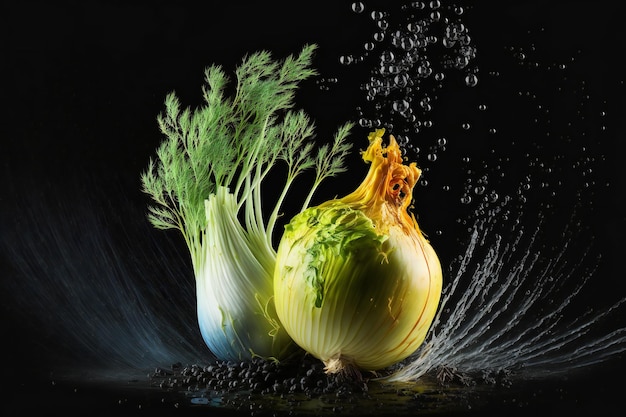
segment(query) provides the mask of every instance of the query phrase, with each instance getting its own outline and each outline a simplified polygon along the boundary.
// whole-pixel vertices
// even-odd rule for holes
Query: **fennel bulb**
[[[412,190],[421,172],[414,164],[404,165],[399,147],[392,135],[388,147],[382,145],[383,128],[369,135],[369,145],[362,158],[371,164],[368,174],[360,186],[349,195],[307,209],[295,216],[286,227],[278,248],[274,282],[276,311],[286,331],[299,346],[324,362],[328,373],[378,370],[396,363],[412,354],[422,343],[437,310],[442,288],[442,271],[437,255],[420,230],[415,219],[406,212],[412,198]]]
[[[314,125],[304,111],[292,111],[295,91],[301,81],[316,73],[310,67],[315,45],[306,45],[297,57],[291,56],[282,61],[274,61],[266,50],[245,57],[236,70],[236,86],[232,97],[224,96],[228,78],[219,66],[210,66],[205,70],[204,105],[194,110],[181,110],[179,101],[173,92],[166,97],[165,113],[158,116],[159,127],[165,137],[142,177],[143,190],[156,203],[149,207],[149,219],[156,228],[181,231],[190,253],[196,286],[198,323],[203,340],[218,360],[237,360],[259,356],[279,359],[288,354],[294,345],[278,320],[273,301],[273,273],[275,266],[276,252],[272,245],[273,231],[284,201],[296,178],[306,169],[314,169],[313,182],[302,206],[307,207],[315,190],[324,179],[344,170],[343,161],[350,147],[345,141],[352,124],[348,123],[339,128],[332,143],[319,146],[313,141]],[[268,201],[262,197],[262,188],[271,169],[283,161],[286,174],[281,185],[272,177],[272,188],[282,185],[282,190],[268,213],[263,210]]]

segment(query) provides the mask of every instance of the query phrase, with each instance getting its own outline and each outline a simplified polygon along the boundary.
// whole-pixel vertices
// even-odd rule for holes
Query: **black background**
[[[324,77],[338,76],[340,82],[327,92],[319,89],[319,79],[305,82],[298,96],[298,103],[316,120],[319,136],[330,137],[338,125],[357,118],[356,108],[364,103],[360,83],[367,71],[338,65],[339,55],[359,51],[372,34],[372,22],[350,10],[350,1],[323,5],[313,2],[211,2],[121,1],[53,2],[9,1],[2,4],[2,121],[0,128],[1,230],[5,246],[47,218],[28,216],[28,204],[42,207],[79,202],[83,196],[106,196],[104,212],[112,218],[113,232],[126,240],[134,230],[123,223],[145,222],[142,212],[148,201],[140,190],[139,176],[161,140],[156,121],[166,94],[174,89],[184,104],[200,105],[203,69],[214,62],[231,71],[244,55],[265,48],[279,58],[299,51],[306,42],[320,45],[313,64]],[[516,155],[507,169],[511,177],[524,170],[536,151],[539,155],[566,154],[577,160],[582,145],[593,158],[592,168],[595,184],[591,202],[583,202],[585,237],[593,238],[604,261],[581,305],[610,302],[624,297],[623,256],[625,178],[621,151],[626,133],[625,69],[626,34],[619,2],[563,1],[457,2],[466,6],[465,20],[478,52],[476,63],[483,81],[470,92],[459,82],[451,81],[449,90],[442,91],[432,118],[450,125],[441,129],[452,143],[440,162],[427,172],[430,185],[416,190],[416,210],[425,231],[443,231],[431,237],[445,265],[455,258],[466,231],[457,220],[469,214],[472,208],[458,203],[468,167],[461,167],[461,157],[471,155],[476,172],[490,159],[503,154]],[[3,344],[10,345],[9,362],[21,372],[30,365],[47,367],[52,361],[39,355],[31,342],[35,331],[15,305],[28,295],[4,291],[6,326]],[[328,182],[317,197],[318,201],[351,190],[363,172]],[[3,280],[21,279],[19,270],[8,252],[2,255]],[[581,86],[566,79],[585,80],[585,91],[573,93],[571,102],[554,96],[558,85],[574,89]],[[581,198],[572,191],[553,202],[556,212],[576,206]],[[572,151],[553,139],[561,129],[571,129]],[[490,102],[490,117],[481,119],[474,109],[479,102]],[[356,149],[361,148],[367,129],[355,128],[353,135]],[[514,57],[516,48],[532,52],[523,66]],[[574,178],[585,170],[568,165],[563,177]],[[471,118],[475,127],[467,134],[458,125]],[[154,245],[163,233],[146,228]],[[355,169],[362,167],[355,152],[348,163]],[[555,69],[562,62],[569,63],[567,76]],[[442,184],[452,184],[453,195],[440,192]],[[416,156],[420,166],[429,166],[423,153]],[[489,127],[498,125],[497,138],[487,133]],[[365,1],[368,10],[386,5]],[[141,246],[147,237],[131,236]],[[538,99],[523,100],[528,91]],[[79,225],[75,233],[90,233]],[[585,102],[584,110],[577,110],[578,102]],[[574,188],[584,180],[572,179]],[[504,76],[488,76],[499,70]],[[539,71],[530,70],[536,61]],[[539,152],[536,143],[544,140]]]

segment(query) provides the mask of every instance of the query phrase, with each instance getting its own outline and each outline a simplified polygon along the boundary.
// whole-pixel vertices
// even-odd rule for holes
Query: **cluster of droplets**
[[[465,11],[461,6],[445,6],[438,0],[427,2],[417,1],[402,5],[396,16],[392,11],[369,10],[364,2],[354,2],[351,7],[353,12],[368,16],[374,24],[372,37],[365,42],[361,52],[341,55],[338,62],[343,65],[354,65],[366,62],[371,68],[368,79],[361,86],[367,104],[358,108],[358,124],[365,128],[385,128],[395,132],[401,146],[412,147],[407,137],[434,126],[431,114],[439,91],[450,78],[461,79],[469,88],[478,84],[477,68],[471,64],[477,54],[467,27],[461,20]]]

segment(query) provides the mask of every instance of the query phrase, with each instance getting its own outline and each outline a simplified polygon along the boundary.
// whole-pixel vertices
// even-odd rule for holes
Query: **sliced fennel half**
[[[220,66],[213,65],[205,69],[204,104],[196,109],[182,109],[177,97],[173,92],[166,96],[164,113],[158,116],[158,123],[164,138],[141,178],[144,192],[155,202],[148,209],[149,220],[158,229],[179,229],[189,249],[196,283],[198,322],[203,339],[216,358],[224,360],[246,359],[255,356],[281,358],[288,354],[294,345],[277,318],[273,298],[273,275],[277,254],[273,246],[273,232],[290,188],[304,170],[314,169],[313,179],[302,203],[302,209],[307,207],[316,189],[323,180],[345,170],[344,160],[351,147],[346,139],[353,124],[347,123],[339,128],[330,143],[318,144],[313,140],[315,125],[303,110],[294,110],[294,97],[300,82],[315,74],[311,66],[315,45],[306,45],[299,54],[280,61],[273,60],[269,52],[261,51],[245,57],[235,71],[236,82],[232,97],[225,93],[230,80]],[[271,169],[278,163],[284,164],[286,174],[281,185],[272,177],[271,188],[283,189],[265,212],[267,197],[261,192]]]

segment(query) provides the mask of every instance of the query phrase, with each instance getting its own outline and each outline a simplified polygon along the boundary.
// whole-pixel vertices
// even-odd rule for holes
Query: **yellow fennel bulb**
[[[407,212],[412,200],[412,190],[421,173],[415,163],[403,164],[401,151],[394,137],[390,135],[388,147],[382,144],[383,128],[369,134],[369,147],[362,155],[365,161],[371,163],[368,174],[360,186],[351,194],[307,209],[294,217],[286,227],[278,248],[274,276],[274,291],[276,312],[286,331],[299,346],[324,362],[328,373],[362,370],[373,371],[387,367],[408,357],[422,344],[438,307],[442,285],[442,271],[437,255],[420,230],[414,217]]]

